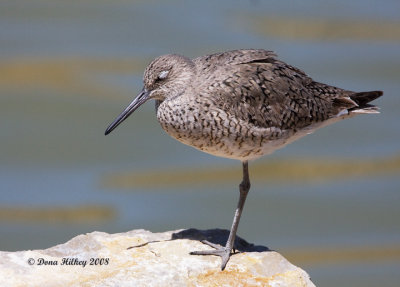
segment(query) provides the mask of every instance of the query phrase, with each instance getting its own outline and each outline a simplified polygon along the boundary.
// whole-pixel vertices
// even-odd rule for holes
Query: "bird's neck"
[[[156,114],[160,105],[163,101],[163,100],[156,99],[155,102],[155,106]]]

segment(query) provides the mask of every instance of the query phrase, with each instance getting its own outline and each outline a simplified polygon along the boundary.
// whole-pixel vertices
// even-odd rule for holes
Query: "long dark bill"
[[[139,95],[135,98],[121,114],[109,125],[105,132],[105,135],[107,135],[112,131],[130,115],[140,106],[148,100],[150,92],[143,88]]]

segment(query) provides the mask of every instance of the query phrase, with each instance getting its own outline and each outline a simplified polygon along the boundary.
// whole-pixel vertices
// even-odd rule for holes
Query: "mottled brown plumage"
[[[165,55],[154,60],[145,71],[144,81],[146,90],[152,91],[151,98],[157,99],[157,117],[164,130],[179,141],[214,155],[241,160],[254,159],[272,152],[320,127],[331,123],[339,119],[351,116],[353,111],[362,109],[352,97],[356,93],[338,88],[315,82],[302,71],[278,60],[272,52],[261,50],[236,50],[197,58],[193,60],[177,55]],[[168,71],[168,78],[161,80],[157,80],[158,75],[164,71]],[[369,107],[363,112],[376,112],[375,108]],[[381,92],[371,92],[366,94],[380,96]]]
[[[155,99],[158,120],[165,131],[179,141],[213,155],[241,160],[243,164],[243,180],[240,186],[240,198],[229,237],[225,247],[219,247],[210,243],[216,250],[192,253],[204,255],[217,255],[222,257],[222,270],[229,259],[240,217],[250,185],[247,166],[247,161],[270,153],[319,128],[359,113],[378,113],[377,108],[369,103],[383,94],[379,91],[357,93],[313,81],[304,72],[277,59],[273,52],[262,50],[236,50],[199,57],[193,60],[179,55],[166,55],[156,58],[146,69],[144,75],[144,89],[117,119],[107,128],[106,135],[110,132],[142,104],[150,99]]]

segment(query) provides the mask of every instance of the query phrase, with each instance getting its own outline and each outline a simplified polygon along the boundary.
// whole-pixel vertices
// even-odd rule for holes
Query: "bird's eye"
[[[169,73],[169,71],[167,70],[163,70],[165,71],[161,71],[157,78],[157,80],[162,80],[166,79]]]

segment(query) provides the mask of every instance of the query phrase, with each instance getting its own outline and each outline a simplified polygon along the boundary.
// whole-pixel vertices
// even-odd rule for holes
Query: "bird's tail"
[[[352,94],[348,97],[352,100],[358,105],[349,109],[349,113],[379,113],[379,108],[373,105],[369,104],[372,101],[378,98],[383,95],[383,91],[371,91],[367,92],[361,92]]]

